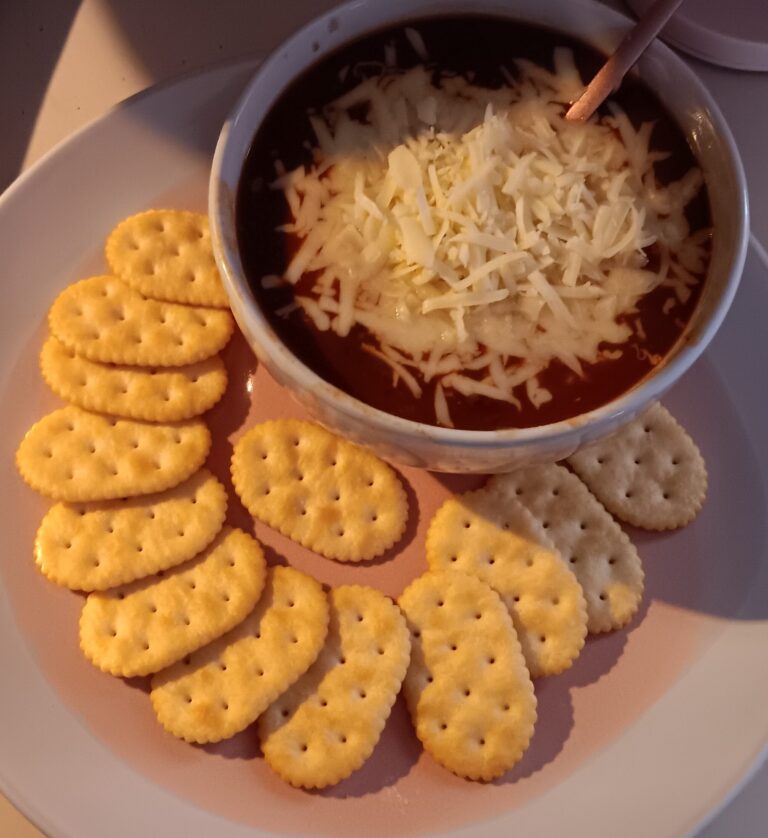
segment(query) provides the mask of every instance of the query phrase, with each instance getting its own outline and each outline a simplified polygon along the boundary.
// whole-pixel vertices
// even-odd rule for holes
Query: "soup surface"
[[[603,405],[641,381],[673,349],[697,304],[709,259],[710,221],[707,193],[683,133],[645,86],[630,77],[587,127],[565,125],[561,114],[604,59],[597,51],[558,33],[498,19],[466,17],[425,20],[375,33],[321,60],[280,96],[255,137],[242,173],[237,202],[238,241],[251,289],[279,336],[297,357],[324,379],[373,407],[423,423],[482,430],[549,424]],[[380,102],[402,116],[400,122],[381,113]]]

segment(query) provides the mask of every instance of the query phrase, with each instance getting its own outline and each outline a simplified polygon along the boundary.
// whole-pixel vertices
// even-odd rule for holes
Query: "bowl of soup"
[[[674,384],[702,353],[721,323],[735,294],[746,253],[748,214],[744,173],[727,124],[701,82],[670,49],[654,42],[622,85],[587,123],[569,123],[564,114],[631,22],[599,4],[557,0],[551,2],[468,0],[355,0],[308,24],[262,64],[221,132],[212,169],[209,198],[214,249],[237,322],[260,361],[324,425],[396,462],[442,471],[490,473],[561,459],[633,418]]]

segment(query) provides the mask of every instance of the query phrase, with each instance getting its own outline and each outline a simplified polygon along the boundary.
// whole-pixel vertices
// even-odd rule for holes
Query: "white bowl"
[[[264,117],[289,84],[309,66],[346,43],[385,26],[424,17],[466,13],[490,14],[559,30],[608,52],[631,24],[627,18],[597,3],[566,0],[391,0],[353,0],[308,24],[279,47],[259,69],[221,132],[213,162],[208,200],[214,249],[237,322],[261,362],[323,425],[367,446],[391,461],[440,471],[486,473],[508,471],[525,464],[556,461],[629,421],[676,382],[702,353],[718,329],[735,295],[745,259],[748,233],[748,202],[743,168],[731,132],[707,90],[685,63],[660,41],[651,45],[637,66],[640,77],[657,95],[685,132],[703,170],[709,192],[714,232],[711,264],[699,304],[684,335],[663,365],[632,389],[603,406],[568,420],[537,427],[494,431],[455,430],[424,425],[374,409],[324,381],[302,363],[280,341],[254,299],[242,265],[236,239],[235,212],[238,181],[251,142]]]

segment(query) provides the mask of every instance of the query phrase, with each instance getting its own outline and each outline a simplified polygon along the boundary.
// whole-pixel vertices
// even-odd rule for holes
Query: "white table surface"
[[[145,0],[0,0],[0,190],[64,138],[126,97],[156,83],[219,61],[264,54],[293,30],[318,13],[336,4],[334,0],[263,0],[163,0],[159,3]],[[758,122],[768,126],[768,74],[752,74],[719,69],[691,59],[692,66],[708,86],[728,119],[741,151],[748,177],[752,210],[752,229],[757,239],[768,249],[768,167],[765,163],[765,133],[755,128]],[[764,766],[719,815],[697,834],[697,838],[758,838],[768,833],[768,766]],[[41,834],[0,794],[0,835],[4,838],[40,838]]]

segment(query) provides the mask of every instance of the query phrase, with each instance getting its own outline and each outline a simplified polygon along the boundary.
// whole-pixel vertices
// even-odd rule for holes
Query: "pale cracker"
[[[396,543],[403,533],[407,520],[407,498],[398,477],[390,467],[366,450],[343,440],[317,425],[299,420],[275,420],[256,425],[236,443],[232,460],[232,476],[234,488],[244,505],[252,515],[302,545],[332,559],[353,562],[374,558]]]
[[[212,250],[208,218],[202,214],[186,211],[164,210],[149,210],[127,218],[117,225],[106,240],[105,255],[111,271],[147,297],[172,302],[228,308],[229,302],[218,272]]]
[[[193,307],[147,299],[116,277],[100,276],[79,281],[65,289],[54,302],[49,313],[49,329],[59,340],[79,355],[93,361],[144,366],[181,366],[199,362],[218,353],[230,339],[233,329],[233,321],[229,312],[216,309]]]
[[[155,675],[152,681],[151,701],[159,721],[168,732],[189,742],[206,743],[229,738],[249,725],[282,693],[292,685],[315,661],[323,646],[328,631],[329,609],[326,595],[317,581],[295,569],[279,566],[268,570],[265,589],[254,611],[235,629],[182,661]]]
[[[154,369],[144,367],[104,364],[80,357],[51,335],[43,346],[40,358],[41,371],[44,379],[54,392],[66,401],[88,410],[141,420],[164,422],[185,420],[204,413],[220,400],[227,386],[227,373],[221,357],[217,355],[197,363],[181,367]]]
[[[490,780],[503,774],[518,762],[528,747],[535,726],[537,703],[533,687],[509,613],[498,594],[479,578],[451,570],[431,570],[412,582],[398,600],[407,618],[412,638],[411,662],[404,684],[404,692],[418,738],[436,761],[457,775],[478,780]]]
[[[80,617],[80,646],[87,658],[102,671],[121,677],[144,676],[167,667],[234,628],[253,610],[264,587],[266,567],[261,545],[243,531],[226,528],[201,555],[160,578],[152,577],[106,592],[90,593]]]
[[[487,489],[505,498],[518,500],[539,520],[562,558],[568,562],[583,590],[587,605],[588,631],[594,633],[609,631],[625,625],[637,611],[643,592],[644,574],[638,553],[626,534],[579,478],[561,465],[551,464],[526,467],[491,479]]]
[[[222,528],[227,508],[227,495],[224,486],[207,470],[201,469],[193,477],[171,490],[154,495],[89,504],[58,503],[49,510],[38,529],[35,545],[36,563],[46,577],[57,584],[76,590],[88,591],[103,590],[125,584],[188,561],[208,546]]]
[[[408,665],[410,646],[406,623],[398,607],[388,598],[376,590],[360,586],[342,586],[331,591],[331,611],[328,638],[318,661],[261,716],[258,726],[266,762],[285,780],[295,786],[319,788],[339,782],[363,764],[371,754],[380,736],[400,688]]]
[[[703,505],[707,489],[707,473],[704,459],[692,439],[661,404],[656,403],[640,417],[607,438],[582,449],[568,459],[570,465],[609,511],[625,522],[648,530],[664,530],[682,527],[694,519]]]
[[[198,470],[207,457],[211,440],[207,426],[200,419],[174,424],[152,424],[94,414],[69,405],[53,412],[38,421],[27,433],[16,452],[16,462],[21,475],[31,488],[53,499],[79,503],[129,497],[163,491],[181,483]]]
[[[568,668],[583,648],[587,630],[586,605],[582,591],[567,563],[563,561],[539,522],[515,500],[508,501],[484,489],[447,500],[433,518],[427,534],[426,549],[428,565],[434,569],[449,568],[476,575],[492,586],[501,596],[509,610],[532,677],[556,674]]]

